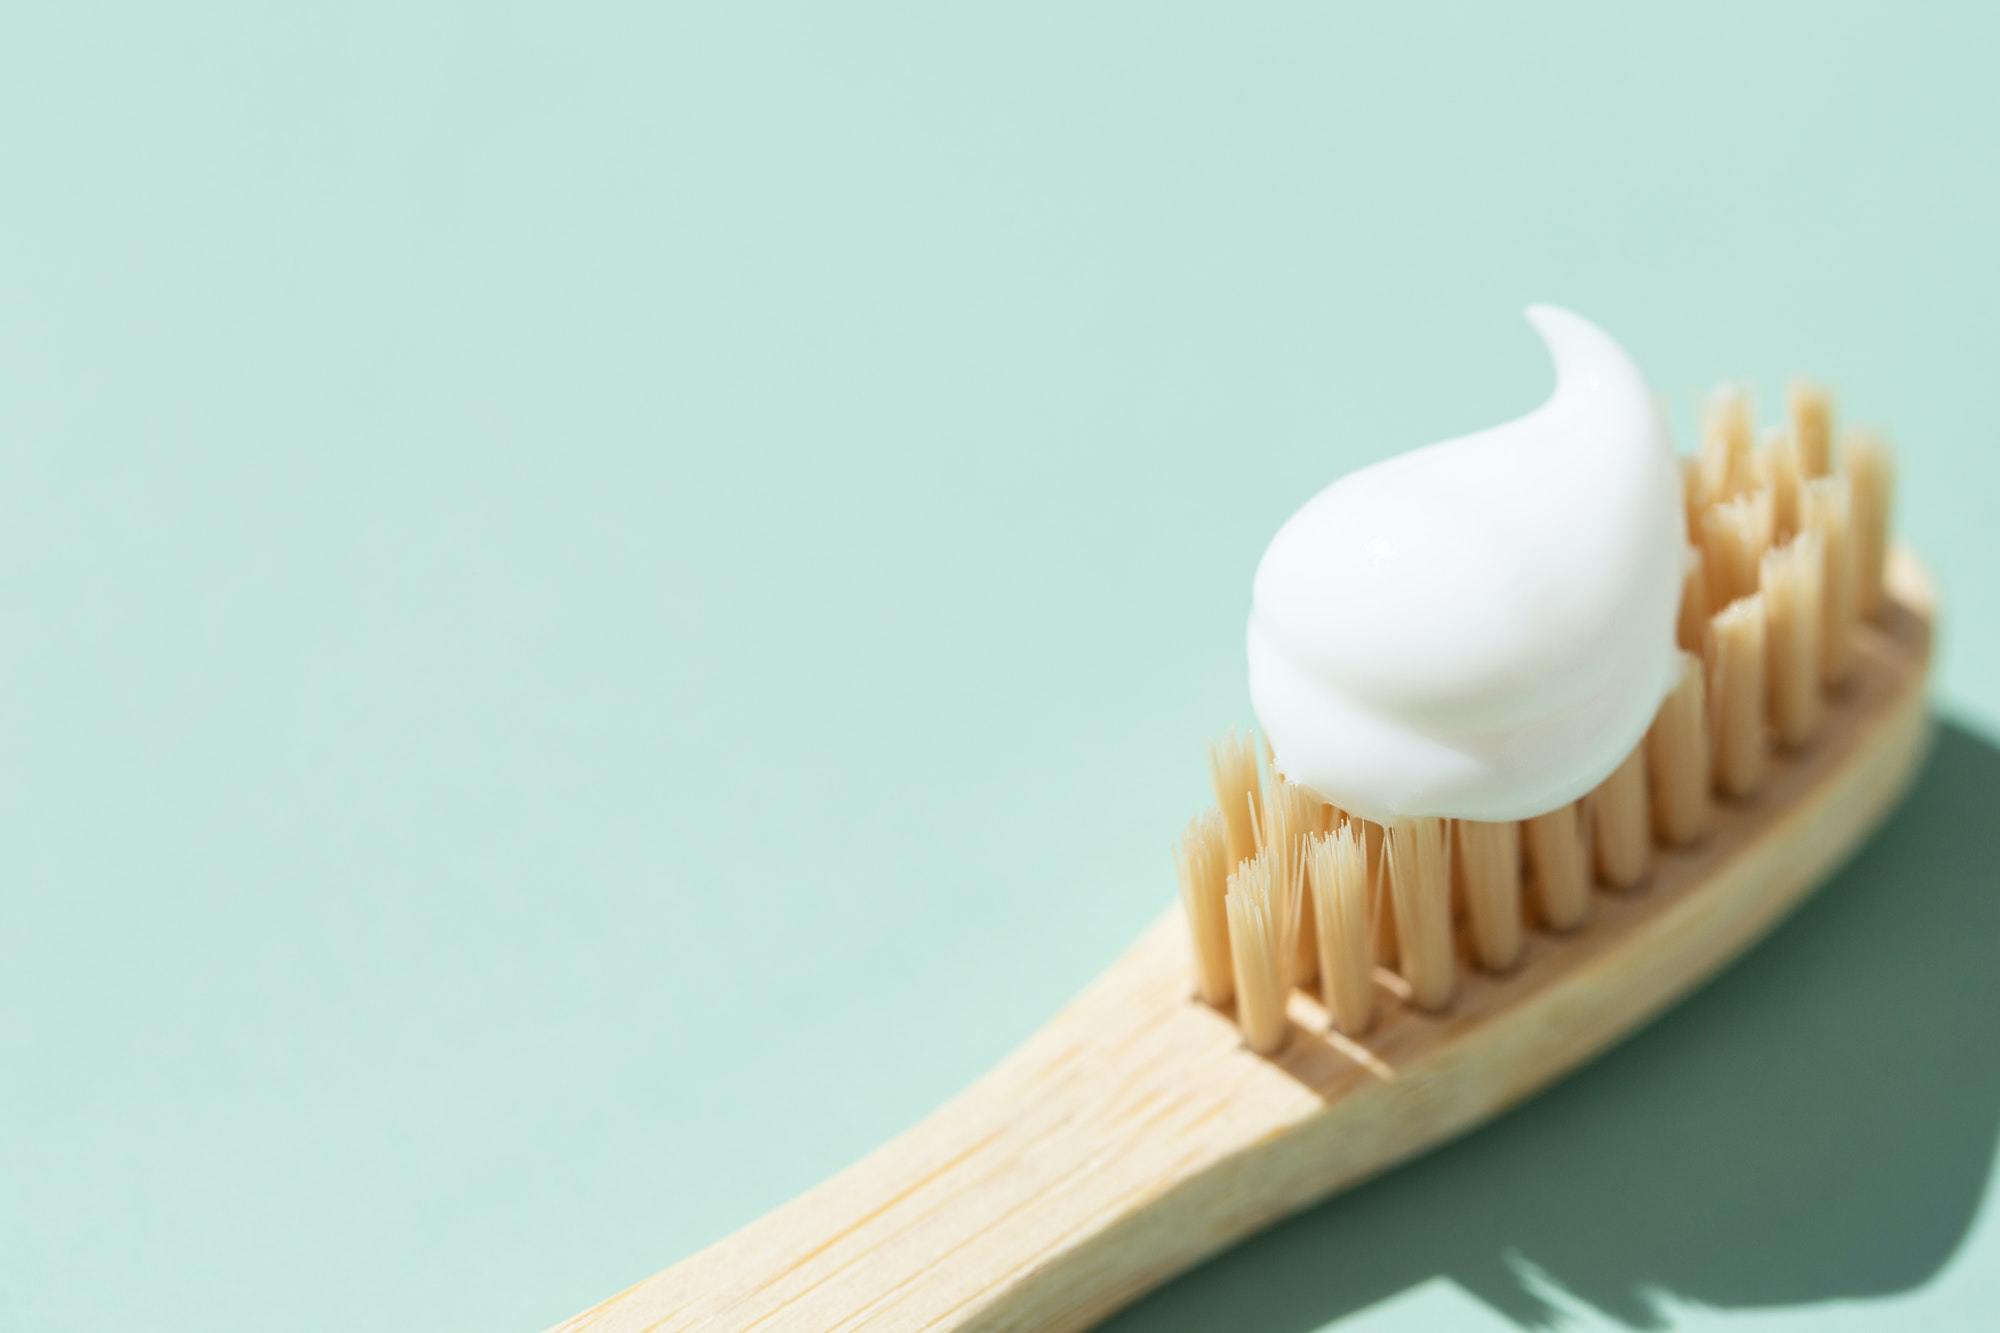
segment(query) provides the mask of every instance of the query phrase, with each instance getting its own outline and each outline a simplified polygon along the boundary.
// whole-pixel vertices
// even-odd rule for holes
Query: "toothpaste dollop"
[[[1335,481],[1301,508],[1274,536],[1256,572],[1247,637],[1252,701],[1280,772],[1354,814],[1377,820],[1422,815],[1498,821],[1530,817],[1576,799],[1604,779],[1639,742],[1678,670],[1674,627],[1686,556],[1678,470],[1657,404],[1637,366],[1607,334],[1573,312],[1538,305],[1525,312],[1555,361],[1556,389],[1544,405],[1518,420],[1391,458]]]

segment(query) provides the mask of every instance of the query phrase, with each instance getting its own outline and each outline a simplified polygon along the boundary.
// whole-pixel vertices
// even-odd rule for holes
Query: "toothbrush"
[[[559,1325],[561,1330],[1079,1329],[1245,1235],[1469,1130],[1605,1049],[1709,977],[1772,928],[1863,841],[1910,785],[1925,750],[1934,599],[1925,570],[1886,538],[1891,465],[1879,440],[1852,435],[1835,461],[1825,396],[1796,388],[1788,428],[1754,443],[1747,399],[1725,394],[1710,402],[1701,454],[1683,462],[1684,530],[1693,548],[1673,611],[1681,650],[1645,738],[1582,798],[1517,821],[1361,816],[1258,766],[1257,750],[1239,736],[1210,751],[1219,808],[1193,824],[1178,850],[1184,899],[1049,1024],[955,1100],[875,1153],[750,1226]]]

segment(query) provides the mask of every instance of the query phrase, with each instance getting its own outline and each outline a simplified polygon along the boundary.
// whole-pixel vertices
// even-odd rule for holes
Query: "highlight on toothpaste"
[[[1675,626],[1688,559],[1679,468],[1656,401],[1637,365],[1607,333],[1570,310],[1534,305],[1525,314],[1555,362],[1555,389],[1542,406],[1513,421],[1408,452],[1339,478],[1307,502],[1273,537],[1256,571],[1247,635],[1250,695],[1278,771],[1351,815],[1381,822],[1419,815],[1499,822],[1529,818],[1577,799],[1606,779],[1639,743],[1681,670]]]

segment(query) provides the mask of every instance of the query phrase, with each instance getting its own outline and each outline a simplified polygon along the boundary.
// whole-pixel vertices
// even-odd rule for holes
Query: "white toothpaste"
[[[1556,363],[1556,389],[1544,405],[1515,421],[1388,459],[1335,481],[1301,508],[1274,536],[1256,572],[1248,631],[1249,682],[1254,706],[1280,772],[1351,813],[1379,821],[1407,815],[1509,821],[1545,812],[1585,794],[1611,772],[1640,740],[1672,681],[1677,659],[1674,627],[1686,555],[1678,471],[1656,402],[1637,367],[1608,335],[1573,312],[1537,305],[1526,312]]]

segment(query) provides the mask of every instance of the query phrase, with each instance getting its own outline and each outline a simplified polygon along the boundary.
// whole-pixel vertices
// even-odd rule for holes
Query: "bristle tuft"
[[[1437,819],[1399,819],[1387,826],[1386,860],[1390,906],[1396,922],[1400,972],[1411,987],[1413,1002],[1421,1008],[1436,1011],[1448,1006],[1456,987],[1451,910],[1451,881],[1444,821]]]
[[[1723,385],[1711,393],[1703,408],[1700,469],[1705,502],[1711,505],[1727,501],[1749,490],[1754,484],[1753,452],[1754,418],[1751,399],[1742,385]]]
[[[1260,849],[1270,850],[1277,859],[1280,872],[1288,882],[1304,884],[1304,841],[1320,829],[1324,804],[1311,791],[1273,774],[1263,801],[1263,819],[1258,832]],[[1287,983],[1303,984],[1315,979],[1319,956],[1308,926],[1299,933],[1296,952]],[[1301,914],[1309,924],[1313,910],[1309,903],[1301,903]]]
[[[1859,619],[1858,569],[1851,518],[1851,482],[1843,475],[1813,479],[1805,484],[1801,499],[1802,528],[1819,538],[1823,557],[1822,678],[1828,685],[1840,685],[1851,676],[1855,661],[1855,636]]]
[[[1706,830],[1710,816],[1711,759],[1702,664],[1693,654],[1682,652],[1677,680],[1656,714],[1645,744],[1655,835],[1669,847],[1683,847],[1697,840]]]
[[[1590,913],[1590,883],[1583,829],[1578,806],[1573,803],[1522,822],[1522,832],[1538,918],[1549,930],[1568,931],[1581,925]]]
[[[1645,879],[1651,855],[1646,760],[1642,743],[1587,798],[1586,806],[1591,823],[1595,869],[1598,880],[1613,889],[1631,890]]]
[[[1830,395],[1824,388],[1802,380],[1795,380],[1788,386],[1787,401],[1791,430],[1797,444],[1801,480],[1808,480],[1827,475],[1832,469],[1832,407]]]
[[[1758,490],[1711,505],[1703,514],[1704,565],[1708,577],[1711,606],[1720,607],[1756,591],[1760,559],[1772,542],[1775,529],[1774,504],[1769,490]]]
[[[1807,532],[1766,553],[1762,561],[1760,581],[1766,615],[1767,677],[1771,721],[1780,744],[1790,749],[1802,746],[1816,733],[1822,717],[1822,629],[1825,607],[1823,546],[1816,533]]]
[[[1782,542],[1797,530],[1799,521],[1799,497],[1802,481],[1799,447],[1791,432],[1782,427],[1773,427],[1766,431],[1757,453],[1756,470],[1759,488],[1771,494],[1773,510],[1773,541]]]
[[[1361,1035],[1371,1026],[1374,1015],[1374,939],[1370,883],[1365,842],[1354,824],[1341,824],[1330,833],[1315,835],[1309,842],[1307,859],[1323,1000],[1333,1028],[1349,1036]]]
[[[1717,790],[1728,797],[1743,798],[1755,792],[1764,778],[1768,748],[1765,713],[1767,663],[1766,618],[1761,594],[1734,600],[1711,619],[1707,694],[1712,710],[1711,728]]]
[[[1217,805],[1225,820],[1229,866],[1234,867],[1254,855],[1257,849],[1257,828],[1262,815],[1256,743],[1245,733],[1233,731],[1209,746],[1210,772]]]
[[[1193,940],[1198,991],[1208,1004],[1219,1007],[1228,1004],[1234,992],[1226,902],[1229,870],[1225,820],[1219,811],[1211,809],[1191,822],[1174,850],[1183,902]]]
[[[1518,963],[1524,941],[1520,833],[1516,822],[1452,821],[1456,843],[1454,865],[1457,886],[1465,901],[1468,932],[1476,965],[1489,972],[1506,972]]]
[[[1389,905],[1386,843],[1388,838],[1383,824],[1353,816],[1349,820],[1356,828],[1361,839],[1369,878],[1371,914],[1375,923],[1375,959],[1379,965],[1394,967],[1399,960],[1395,916]]]
[[[1278,873],[1276,859],[1264,852],[1239,865],[1229,878],[1226,899],[1238,1023],[1247,1044],[1260,1054],[1270,1054],[1283,1045],[1287,1033],[1286,1000],[1289,988],[1287,979],[1297,926],[1296,898]]]
[[[1850,484],[1851,525],[1857,571],[1857,602],[1860,616],[1872,618],[1878,614],[1884,602],[1890,512],[1893,495],[1893,458],[1887,442],[1873,432],[1853,432],[1842,441],[1841,464]]]

